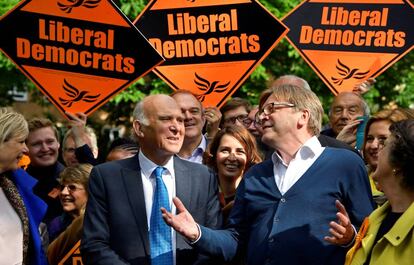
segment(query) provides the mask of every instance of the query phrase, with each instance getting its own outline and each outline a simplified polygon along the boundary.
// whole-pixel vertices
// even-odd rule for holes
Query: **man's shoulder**
[[[365,168],[365,164],[363,160],[359,155],[352,151],[346,149],[329,147],[325,147],[325,149],[321,155],[317,160],[317,161],[337,170],[343,170],[347,171],[351,170],[355,170],[358,168]]]
[[[95,170],[104,171],[110,171],[119,169],[124,168],[128,169],[129,168],[134,169],[138,169],[139,167],[139,162],[137,157],[135,156],[128,158],[119,160],[115,160],[107,162],[102,163],[95,166],[94,167]]]
[[[208,171],[208,167],[206,165],[194,162],[189,161],[181,158],[177,156],[174,156],[174,163],[175,163],[177,167],[182,167],[190,169],[206,171]]]

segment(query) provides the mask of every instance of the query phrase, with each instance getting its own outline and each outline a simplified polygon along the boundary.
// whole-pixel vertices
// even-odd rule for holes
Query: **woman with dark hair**
[[[229,127],[226,127],[217,133],[210,144],[204,156],[204,164],[205,164],[215,171],[218,177],[220,192],[220,202],[222,207],[224,220],[226,220],[233,204],[237,187],[240,182],[244,172],[253,165],[262,161],[261,156],[258,151],[256,142],[254,138],[244,127],[238,126],[233,126]]]
[[[410,118],[414,118],[407,110],[399,108],[391,110],[384,110],[380,111],[371,117],[368,121],[365,129],[363,149],[362,150],[364,159],[367,165],[368,171],[370,178],[371,187],[373,198],[378,205],[382,205],[386,199],[383,193],[377,189],[375,185],[371,175],[376,169],[378,162],[378,155],[385,141],[390,134],[389,128],[391,124]]]
[[[391,133],[385,142],[384,146],[378,156],[378,163],[372,178],[377,182],[377,186],[382,190],[387,197],[388,201],[374,211],[364,221],[356,238],[354,245],[347,254],[345,265],[371,265],[375,264],[398,265],[413,265],[414,257],[414,145],[414,119],[409,119],[392,124],[389,129]],[[331,233],[333,237],[339,239],[345,224],[349,224],[349,220],[341,218],[342,222],[335,225],[331,224]],[[346,211],[340,214],[346,219]]]
[[[43,241],[39,232],[40,223],[46,212],[47,206],[40,198],[33,194],[32,188],[38,182],[17,165],[24,154],[28,152],[25,142],[29,132],[27,123],[24,116],[7,108],[0,108],[0,213],[0,254],[1,264],[18,264],[43,265],[47,264],[45,255],[42,246]]]

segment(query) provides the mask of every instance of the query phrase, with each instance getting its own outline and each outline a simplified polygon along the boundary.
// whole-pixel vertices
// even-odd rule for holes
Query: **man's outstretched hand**
[[[190,241],[194,241],[198,239],[200,235],[199,229],[196,223],[191,215],[187,210],[181,201],[178,197],[174,197],[173,202],[176,207],[177,211],[177,215],[174,215],[166,210],[166,209],[162,207],[161,210],[164,221],[175,230],[186,238]]]
[[[324,236],[324,240],[332,244],[336,245],[340,245],[344,246],[350,244],[353,240],[355,236],[355,231],[351,223],[350,219],[346,210],[344,206],[340,201],[336,200],[335,204],[338,211],[336,215],[338,221],[332,221],[329,223],[330,229],[329,228],[330,236]]]

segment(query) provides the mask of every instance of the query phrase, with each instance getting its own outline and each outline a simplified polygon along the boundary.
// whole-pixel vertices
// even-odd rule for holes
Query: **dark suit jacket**
[[[85,214],[83,236],[81,243],[81,251],[84,264],[106,264],[110,265],[121,264],[150,264],[150,250],[146,211],[139,161],[137,155],[131,158],[105,163],[94,167],[90,175],[89,188],[89,197]],[[221,224],[220,205],[219,207],[217,181],[213,174],[204,166],[174,157],[174,164],[176,184],[176,196],[180,198],[197,223],[213,228],[219,228]],[[207,261],[196,253],[183,237],[176,234],[176,265],[189,264],[202,264]]]

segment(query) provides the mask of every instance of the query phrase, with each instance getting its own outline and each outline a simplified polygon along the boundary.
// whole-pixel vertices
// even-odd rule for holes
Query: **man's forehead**
[[[194,97],[194,95],[186,93],[178,93],[180,94],[173,95],[173,97],[176,101],[180,108],[202,108],[201,102]]]
[[[352,93],[346,93],[342,94],[339,94],[335,99],[333,103],[333,106],[361,106],[362,104],[362,100],[356,95]]]
[[[39,128],[30,132],[29,133],[28,138],[34,138],[32,137],[40,138],[38,137],[47,138],[51,138],[49,134],[53,135],[53,138],[56,138],[55,135],[54,129],[53,128],[48,126],[49,127],[45,127]]]

